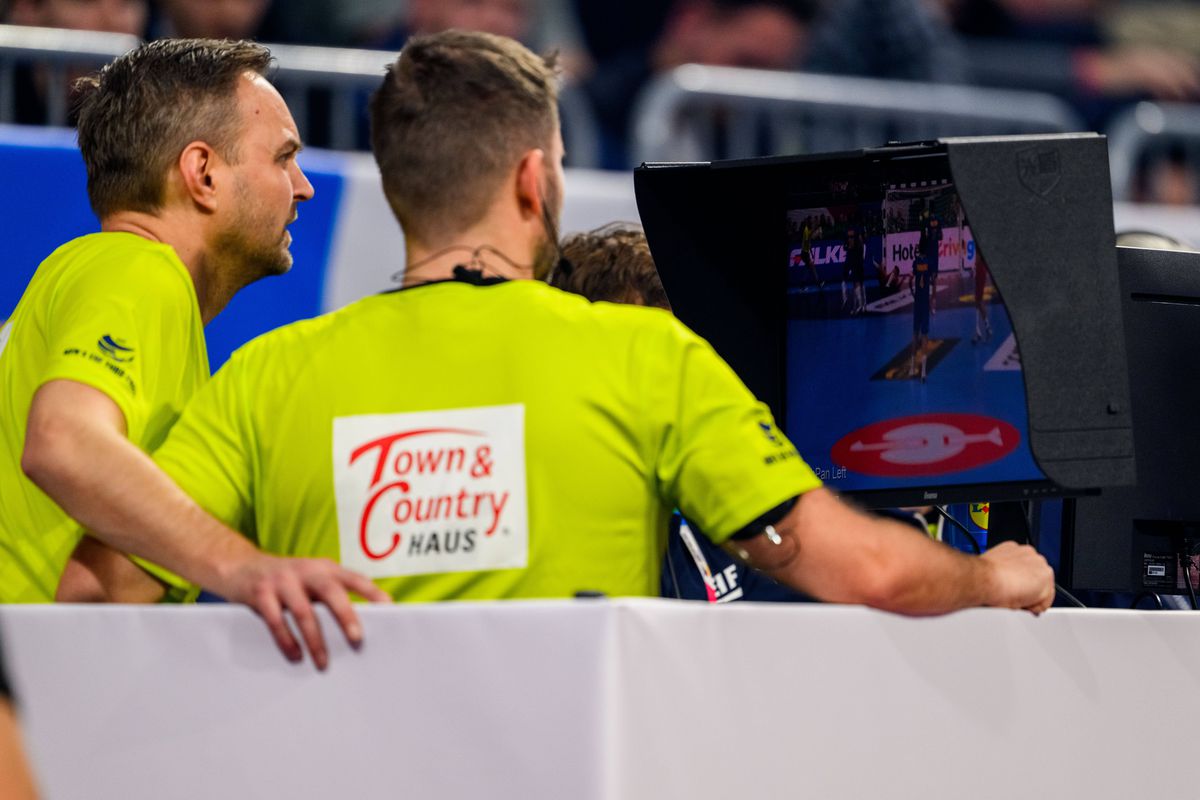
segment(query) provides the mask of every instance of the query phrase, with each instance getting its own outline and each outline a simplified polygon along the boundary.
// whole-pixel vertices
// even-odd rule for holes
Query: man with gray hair
[[[292,608],[304,629],[313,625],[309,597],[345,599],[345,586],[377,598],[370,583],[328,562],[290,562],[262,554],[246,539],[195,523],[200,509],[182,500],[146,454],[162,441],[184,404],[210,377],[203,327],[248,283],[288,271],[292,262],[288,226],[314,190],[295,160],[302,143],[284,101],[264,77],[272,61],[268,49],[254,43],[207,40],[167,40],[141,45],[79,85],[78,139],[87,172],[89,199],[102,231],[65,243],[41,264],[0,335],[0,541],[0,602],[51,601],[70,554],[86,529],[116,549],[144,557],[230,599],[249,603],[266,619],[289,654],[299,659],[300,651],[282,619],[282,608]],[[111,566],[110,579],[141,575],[126,559],[107,559],[102,547],[80,550]],[[358,635],[353,610],[345,602],[334,609],[354,640]],[[144,568],[166,579],[170,574],[147,562]],[[159,528],[155,535],[143,535],[149,519]],[[88,599],[105,598],[98,584]]]

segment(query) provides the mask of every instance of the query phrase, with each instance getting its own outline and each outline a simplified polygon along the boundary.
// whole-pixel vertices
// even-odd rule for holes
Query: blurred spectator
[[[271,4],[271,0],[159,0],[158,9],[151,30],[151,38],[177,37],[182,38],[242,39],[256,38],[264,16]]]
[[[971,38],[968,50],[972,73],[980,83],[1052,92],[1074,103],[1091,127],[1100,128],[1117,108],[1134,99],[1149,98],[1176,100],[1200,100],[1200,60],[1185,48],[1172,45],[1168,39],[1149,35],[1147,28],[1131,24],[1143,3],[1106,0],[948,0],[956,28]],[[1195,18],[1196,10],[1177,3],[1171,4],[1182,19]]]
[[[381,0],[391,7],[391,12],[360,26],[354,41],[360,46],[395,51],[400,49],[410,35],[436,33],[453,28],[487,32],[515,39],[536,50],[558,52],[558,66],[568,78],[588,73],[591,67],[574,7],[570,0],[389,0]]]
[[[107,32],[142,36],[146,28],[148,13],[148,0],[12,0],[4,19],[9,24]],[[49,77],[45,70],[19,63],[13,72],[13,95],[14,121],[20,124],[45,124],[51,121],[48,97],[51,93],[48,86]],[[63,98],[69,96],[69,84],[91,71],[86,67],[66,72],[67,86],[62,87]]]
[[[145,31],[148,9],[147,0],[11,0],[7,20],[10,24],[123,33],[141,36]]]
[[[1116,45],[1147,47],[1156,47],[1187,54],[1194,58],[1200,58],[1200,4],[1175,0],[1131,0],[1112,4],[1102,14],[1102,25],[1106,39]]]
[[[567,0],[371,0],[390,7],[392,13],[379,15],[376,22],[360,27],[352,41],[356,46],[397,52],[412,35],[439,33],[451,29],[479,31],[515,39],[535,50],[557,53],[557,67],[564,78],[570,80],[591,71],[591,62],[579,43],[581,38],[574,12]],[[359,101],[360,131],[366,132],[365,97]],[[310,129],[310,139],[319,143],[323,134],[318,126]],[[571,136],[571,124],[568,118],[563,123],[568,142]],[[368,149],[368,142],[360,137],[359,148]]]
[[[1200,198],[1200,180],[1183,147],[1174,145],[1164,153],[1152,154],[1145,158],[1138,168],[1135,198],[1135,202],[1165,205],[1186,206],[1196,205]]]
[[[353,27],[349,18],[354,13],[372,10],[372,6],[380,4],[383,0],[356,0],[352,3],[341,0],[280,0],[268,3],[268,8],[259,28],[259,37],[263,42],[331,46],[349,46],[352,42],[351,31]]]
[[[659,37],[676,0],[570,0],[582,31],[583,42],[591,56],[598,63],[604,63],[613,58],[629,52],[649,48]]]
[[[829,4],[814,30],[810,51],[803,64],[805,70],[836,74],[945,83],[967,83],[969,76],[965,56],[959,37],[948,26],[943,16],[933,13],[919,0],[841,0]]]
[[[604,140],[606,166],[621,168],[628,166],[627,141],[635,97],[652,76],[686,63],[771,69],[801,69],[842,74],[962,83],[968,74],[953,33],[918,0],[839,0],[823,6],[815,0],[676,0],[658,37],[650,44],[638,46],[599,62],[595,73],[585,86],[595,110]]]
[[[529,44],[533,25],[533,0],[406,0],[397,15],[382,25],[366,32],[362,37],[365,46],[398,52],[410,35],[436,33],[453,28],[487,32],[508,37]]]
[[[815,5],[809,2],[780,2],[776,0],[677,0],[658,39],[646,46],[637,47],[599,63],[594,74],[584,85],[595,112],[603,141],[603,163],[610,168],[625,168],[628,164],[627,142],[634,102],[642,87],[656,74],[687,63],[772,69],[794,68],[804,54],[810,25],[816,14]]]
[[[1153,96],[1161,99],[1200,100],[1200,6],[1193,2],[1163,2],[1159,0],[1111,0],[1101,4],[1099,22],[1103,39],[1114,53],[1136,54],[1138,63],[1129,66],[1135,75],[1142,73],[1148,84],[1145,88]]]

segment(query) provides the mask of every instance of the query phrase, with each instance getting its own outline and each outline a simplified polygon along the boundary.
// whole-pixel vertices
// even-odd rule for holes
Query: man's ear
[[[195,204],[206,211],[213,212],[217,210],[217,201],[216,192],[218,181],[222,176],[223,161],[210,145],[202,141],[194,141],[186,146],[180,155],[177,164],[178,172],[185,192]]]
[[[539,220],[543,217],[545,198],[543,192],[546,176],[546,154],[541,148],[535,148],[525,154],[518,165],[516,175],[516,198],[521,216],[531,216]]]

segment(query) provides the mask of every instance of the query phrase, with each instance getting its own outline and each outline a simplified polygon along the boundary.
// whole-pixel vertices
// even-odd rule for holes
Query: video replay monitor
[[[704,164],[644,165],[635,175],[640,212],[663,283],[678,317],[708,340],[772,411],[803,457],[827,485],[875,507],[968,501],[1030,499],[1133,482],[1133,453],[1107,167],[1102,136],[937,141],[829,155]]]
[[[1029,426],[1020,354],[1006,305],[991,278],[944,157],[894,162],[886,173],[855,181],[835,179],[795,188],[786,205],[788,241],[779,263],[788,272],[783,429],[827,485],[849,493],[1000,484],[1050,488],[1029,447]]]

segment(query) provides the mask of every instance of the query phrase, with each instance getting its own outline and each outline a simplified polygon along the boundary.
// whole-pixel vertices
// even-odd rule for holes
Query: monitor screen
[[[926,157],[848,176],[819,176],[791,188],[786,199],[787,248],[777,261],[787,270],[784,430],[826,484],[841,491],[868,495],[872,492],[1046,481],[1028,446],[1028,417],[1021,361],[1010,318],[975,241],[945,159]]]
[[[1104,141],[1084,135],[919,142],[858,151],[708,163],[644,165],[635,172],[639,214],[675,315],[709,342],[765,405],[827,485],[870,507],[1036,499],[1129,484],[1134,480],[1132,430]]]

